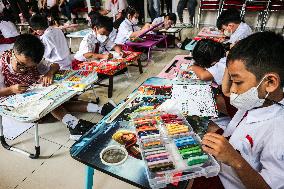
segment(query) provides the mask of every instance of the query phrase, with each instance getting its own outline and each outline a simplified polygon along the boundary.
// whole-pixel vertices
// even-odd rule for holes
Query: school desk
[[[190,56],[188,55],[176,55],[169,64],[167,64],[164,68],[157,76],[157,77],[169,79],[174,79],[177,75],[179,72],[181,64],[191,64],[192,62],[193,61],[188,59],[190,59]],[[187,60],[186,58],[187,56]]]
[[[141,73],[142,75],[143,71],[142,66],[140,58],[141,53],[139,52],[133,52],[127,51],[125,52],[126,56],[125,58],[121,58],[116,55],[119,54],[113,51],[109,52],[115,55],[114,59],[97,61],[87,62],[82,63],[79,65],[80,69],[90,71],[95,71],[99,74],[108,78],[109,82],[108,84],[102,84],[101,81],[97,81],[95,84],[100,86],[107,87],[108,89],[108,98],[111,98],[113,94],[113,79],[116,74],[129,66],[131,66],[138,67],[140,75]],[[135,65],[134,62],[138,62]]]
[[[148,53],[148,62],[150,61],[151,57],[151,51],[153,50],[160,51],[160,49],[154,49],[155,46],[160,43],[164,41],[165,42],[166,50],[167,48],[167,39],[165,35],[161,35],[151,34],[149,33],[153,33],[154,30],[163,24],[163,22],[160,23],[146,30],[141,34],[137,37],[143,39],[142,41],[136,42],[128,41],[125,43],[126,49],[127,47],[131,47],[138,48],[147,49]]]
[[[16,24],[19,28],[19,32],[21,35],[24,27],[25,29],[25,26],[28,30],[29,26],[29,23],[27,22],[23,22],[25,23],[20,23]],[[29,33],[29,30],[28,31]]]
[[[88,29],[84,29],[79,31],[73,32],[69,34],[68,34],[65,36],[69,38],[69,48],[73,47],[72,46],[72,39],[75,38],[83,38],[87,35],[92,32],[92,29],[90,28],[86,28]]]
[[[46,107],[43,112],[38,114],[38,116],[32,116],[27,114],[23,117],[24,116],[20,113],[15,113],[7,109],[7,106],[4,106],[3,103],[5,100],[9,100],[10,96],[1,98],[0,109],[0,137],[1,143],[4,148],[8,150],[14,151],[28,156],[33,159],[35,159],[39,158],[40,152],[39,138],[38,127],[38,121],[43,117],[73,97],[81,92],[82,91],[74,90],[70,90],[70,88],[68,88],[60,84],[53,84],[55,85],[59,85],[53,90],[48,92],[42,97],[38,100],[44,99],[47,100],[51,100],[51,104]],[[5,140],[4,133],[3,134],[2,116],[6,116],[10,118],[14,119],[20,122],[31,123],[33,123],[35,128],[34,138],[35,140],[35,154],[27,152],[24,150],[16,148],[8,144]],[[89,80],[85,84],[85,88],[87,88],[92,84],[97,81],[98,78],[96,73],[92,73],[88,76]],[[35,111],[35,107],[31,105],[30,107],[29,104],[24,106],[27,110],[25,111],[30,112],[31,112]],[[19,95],[23,95],[21,94],[16,94]]]
[[[121,120],[123,113],[119,113],[121,109],[125,106],[127,102],[137,94],[136,90],[131,94],[124,100],[111,112],[107,115],[94,127],[87,133],[83,136],[71,147],[70,151],[70,155],[76,160],[86,165],[85,185],[85,189],[93,189],[94,169],[95,169],[130,184],[140,188],[150,188],[150,186],[146,175],[145,164],[142,160],[137,159],[129,155],[126,160],[123,164],[115,166],[108,166],[102,163],[100,156],[100,152],[106,147],[110,145],[117,144],[113,139],[112,141],[112,136],[119,128],[124,127],[123,122],[119,124],[118,120]],[[165,84],[165,79],[157,78],[150,78],[141,85],[156,85],[160,84],[161,85]],[[185,189],[190,181],[183,181],[178,183],[178,185],[169,184],[167,188],[169,189],[173,188],[178,189]]]
[[[163,29],[159,30],[159,32],[164,34],[166,35],[173,36],[175,37],[177,33],[178,35],[178,40],[181,40],[181,30],[182,32],[183,28],[176,28],[172,27],[168,29],[166,30],[167,29]],[[168,44],[169,47],[171,45],[174,49],[175,45],[175,41],[174,39],[172,44]]]

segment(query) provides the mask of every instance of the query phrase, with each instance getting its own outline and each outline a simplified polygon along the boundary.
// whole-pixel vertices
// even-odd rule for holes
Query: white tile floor
[[[41,158],[36,160],[29,159],[25,156],[5,150],[0,146],[0,189],[80,189],[84,187],[85,166],[72,158],[69,153],[69,149],[74,142],[69,139],[69,133],[67,128],[60,122],[54,122],[56,123],[40,124],[39,129],[41,152]],[[169,49],[165,52],[153,52],[153,60],[148,67],[144,68],[144,73],[140,75],[137,68],[130,67],[131,78],[124,75],[116,77],[114,83],[114,94],[112,99],[117,103],[126,97],[147,78],[157,75],[165,65],[169,63],[175,55],[182,54],[187,54],[187,51],[183,51],[178,49]],[[116,188],[131,189],[135,187],[100,172],[95,171],[94,188],[99,189],[111,189]],[[16,139],[8,142],[29,151],[34,151],[34,142],[33,133],[34,129],[32,128]],[[101,117],[100,115],[87,113],[85,114],[75,114],[79,117],[93,122],[98,122]],[[96,88],[95,90],[103,103],[107,101],[107,88]],[[192,36],[193,29],[187,29],[183,31],[183,36]],[[75,50],[78,48],[78,41],[72,48]],[[85,97],[90,95],[85,94]]]

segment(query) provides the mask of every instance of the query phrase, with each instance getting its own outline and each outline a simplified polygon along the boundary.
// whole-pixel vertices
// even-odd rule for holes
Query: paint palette
[[[82,91],[88,86],[95,82],[98,78],[97,74],[95,72],[85,71],[77,71],[77,72],[66,79],[64,80],[63,85],[69,89],[71,90]]]
[[[154,111],[150,112],[144,112],[132,119],[133,125],[135,126],[140,148],[144,162],[145,162],[147,175],[151,188],[164,188],[167,184],[190,179],[202,176],[209,177],[216,176],[220,170],[220,166],[212,156],[203,152],[201,145],[201,139],[193,131],[191,127],[184,117],[181,114]],[[177,174],[182,172],[184,174]]]
[[[58,83],[63,81],[72,75],[73,75],[77,72],[70,70],[61,70],[57,72],[54,76],[54,82]]]

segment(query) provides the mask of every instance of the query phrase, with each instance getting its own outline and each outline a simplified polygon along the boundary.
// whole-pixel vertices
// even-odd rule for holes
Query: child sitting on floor
[[[214,188],[228,188],[232,189],[251,188],[284,188],[284,145],[283,141],[284,129],[284,97],[283,93],[284,77],[284,41],[283,36],[270,32],[260,32],[251,35],[237,43],[231,50],[227,58],[227,63],[228,73],[230,80],[230,96],[231,104],[239,109],[222,135],[211,133],[206,134],[202,140],[203,150],[208,153],[213,155],[217,160],[221,162],[221,171],[217,177],[205,179],[195,179],[193,185],[192,189]],[[219,183],[215,187],[213,183]]]
[[[70,51],[65,37],[61,29],[51,27],[51,25],[49,28],[47,18],[41,15],[38,14],[33,16],[30,19],[30,25],[35,34],[40,36],[41,41],[42,41],[45,47],[44,57],[46,61],[50,63],[51,64],[55,63],[59,64],[60,68],[60,69],[67,70],[71,68],[71,62]]]
[[[0,77],[0,96],[6,96],[25,92],[29,86],[40,81],[41,81],[45,87],[51,83],[54,75],[59,69],[59,65],[55,63],[51,66],[46,65],[41,62],[44,52],[44,46],[38,38],[30,34],[23,34],[18,37],[14,45],[13,50],[7,51],[2,55],[0,62],[0,70],[1,68]],[[65,103],[51,112],[53,116],[64,123],[69,129],[71,139],[77,139],[91,128],[95,123],[79,119],[69,113],[68,111],[77,112],[95,112],[104,115],[108,114],[114,107],[112,104],[108,103],[101,107],[96,104],[83,102],[70,102]]]
[[[144,27],[144,29],[142,29],[137,25],[138,23],[139,12],[133,8],[132,7],[128,7],[126,11],[126,17],[124,21],[120,24],[115,42],[116,44],[120,44],[122,45],[126,43],[126,41],[130,39],[131,38],[136,38],[139,36],[149,28],[149,25],[148,27]]]
[[[104,16],[98,15],[94,15],[90,17],[91,19],[91,26],[93,30],[91,33],[84,37],[80,44],[79,49],[74,56],[75,60],[72,61],[72,68],[74,69],[78,69],[78,65],[82,62],[86,61],[89,59],[110,59],[114,56],[108,51],[114,50],[122,56],[124,56],[124,54],[120,47],[112,42],[109,38],[109,36],[113,29],[113,23],[111,18]]]
[[[226,65],[226,62],[225,51],[222,45],[222,44],[219,43],[209,39],[203,39],[199,41],[198,41],[194,49],[193,50],[192,55],[195,62],[195,64],[189,68],[196,73],[199,79],[206,81],[210,81],[210,80],[214,81],[219,85],[221,85]]]
[[[229,37],[229,39],[226,43],[234,44],[238,41],[245,38],[253,33],[249,25],[242,21],[240,16],[240,12],[236,9],[229,9],[224,11],[223,11],[218,18],[217,21],[216,26],[217,24],[217,28],[223,32],[225,36]]]

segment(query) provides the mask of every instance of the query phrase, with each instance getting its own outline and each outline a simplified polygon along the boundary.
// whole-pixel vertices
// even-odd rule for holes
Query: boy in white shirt
[[[44,46],[38,38],[30,34],[23,34],[18,37],[14,45],[13,50],[7,51],[0,57],[0,96],[6,96],[25,92],[30,86],[39,81],[46,87],[52,83],[54,74],[59,70],[59,66],[55,62],[52,67],[41,62],[44,52]],[[96,104],[77,101],[68,101],[52,111],[51,114],[67,126],[70,132],[70,138],[76,140],[82,135],[88,131],[91,127],[95,125],[94,123],[84,120],[78,118],[69,113],[70,111],[77,112],[88,112],[99,113],[106,116],[114,107],[112,104],[108,103],[101,107]]]
[[[114,43],[110,40],[109,36],[113,29],[113,23],[111,18],[105,16],[97,15],[92,17],[91,18],[91,23],[93,31],[91,33],[84,37],[80,44],[79,48],[74,57],[76,59],[72,61],[72,68],[74,69],[78,69],[78,64],[87,60],[95,58],[96,59],[109,59],[113,57],[113,55],[108,51],[114,50],[123,56],[124,56],[124,54],[120,47]]]
[[[48,26],[48,23],[47,18],[41,15],[35,15],[30,18],[30,25],[35,34],[39,35],[41,40],[45,46],[45,50],[44,57],[47,62],[52,63],[50,64],[55,63],[59,64],[60,68],[61,69],[66,70],[71,68],[71,62],[70,51],[65,37],[62,31],[62,30]]]
[[[253,33],[249,25],[242,21],[240,16],[240,12],[236,9],[229,9],[224,11],[220,14],[220,15],[217,20],[217,24],[216,24],[218,29],[224,32],[224,36],[225,35],[230,38],[229,39],[226,43],[234,44],[238,41],[245,38]]]
[[[193,59],[195,60],[195,64],[189,68],[193,71],[194,71],[200,80],[209,81],[211,80],[216,82],[219,85],[221,85],[226,65],[226,60],[224,47],[219,43],[209,39],[203,39],[199,41],[198,41],[192,53]]]
[[[283,93],[284,75],[284,66],[283,62],[284,58],[284,41],[283,36],[270,32],[258,32],[238,42],[231,50],[227,58],[227,63],[228,73],[230,77],[230,96],[231,104],[240,110],[238,111],[222,135],[211,133],[206,134],[202,140],[203,150],[208,153],[213,155],[217,160],[221,162],[221,170],[219,177],[224,188],[228,189],[257,188],[270,188],[277,189],[284,188],[284,144],[283,140],[284,130],[284,97]],[[195,179],[193,186],[197,184],[199,179]],[[204,181],[200,185],[208,183]]]
[[[162,22],[165,23],[159,27],[158,28],[159,30],[165,28],[163,29],[168,29],[173,25],[176,23],[177,19],[176,14],[174,13],[168,13],[167,15],[159,17],[154,19],[151,25],[154,26]]]

